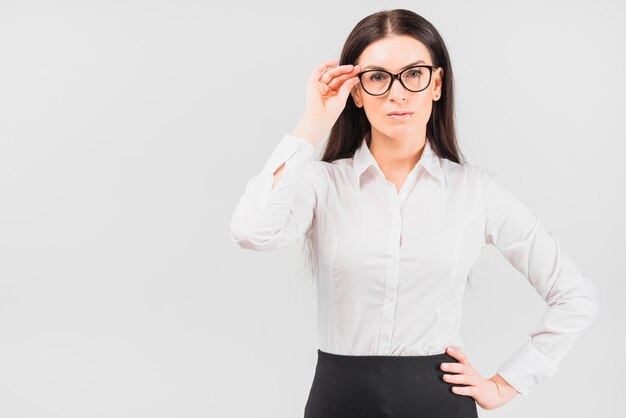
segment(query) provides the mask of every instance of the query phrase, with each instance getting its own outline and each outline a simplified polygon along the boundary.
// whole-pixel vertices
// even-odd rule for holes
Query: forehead
[[[376,41],[370,44],[366,47],[358,58],[357,63],[364,67],[370,65],[380,66],[393,71],[398,70],[408,64],[422,59],[427,64],[433,64],[428,50],[424,44],[411,36],[402,35],[383,38]]]

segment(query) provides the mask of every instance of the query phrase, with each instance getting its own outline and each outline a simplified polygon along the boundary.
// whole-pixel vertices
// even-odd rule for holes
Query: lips
[[[412,119],[412,112],[393,112],[387,115],[387,117],[391,120],[398,121],[398,122],[402,121],[406,121],[410,120],[411,117]]]
[[[387,114],[387,116],[396,115],[404,115],[411,114],[414,112],[408,111],[395,111]]]

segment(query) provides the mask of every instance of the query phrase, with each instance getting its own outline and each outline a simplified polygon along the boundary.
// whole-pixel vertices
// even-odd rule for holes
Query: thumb
[[[340,88],[338,94],[341,98],[345,100],[350,93],[353,87],[361,81],[356,77],[352,80],[346,81]]]

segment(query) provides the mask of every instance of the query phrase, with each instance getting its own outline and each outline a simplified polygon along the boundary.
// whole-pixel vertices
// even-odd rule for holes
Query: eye
[[[417,77],[420,77],[422,75],[422,71],[420,70],[411,70],[407,72],[408,76],[413,78]]]
[[[381,81],[387,78],[387,74],[379,72],[374,72],[376,73],[372,73],[368,78],[373,81]]]

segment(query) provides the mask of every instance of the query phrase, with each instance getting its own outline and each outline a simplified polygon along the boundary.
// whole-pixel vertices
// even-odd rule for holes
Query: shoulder
[[[496,174],[481,166],[460,164],[450,160],[441,158],[440,160],[442,169],[448,182],[452,188],[461,188],[463,189],[470,188],[477,191],[484,192],[497,178]]]
[[[504,219],[513,219],[515,223],[523,225],[533,225],[537,219],[537,215],[533,209],[527,204],[524,197],[519,193],[511,188],[506,181],[503,181],[500,175],[489,169],[483,167],[473,166],[467,170],[472,173],[476,186],[477,194],[482,202],[484,212],[486,217],[496,224],[501,224]]]
[[[307,173],[319,188],[324,187],[331,183],[338,183],[344,181],[349,181],[352,168],[352,158],[343,158],[329,162],[318,160],[311,160],[307,168]]]
[[[333,169],[332,163],[327,162],[319,160],[311,160],[308,164],[306,172],[310,176],[316,179],[320,180],[326,177],[331,173],[332,173]]]

